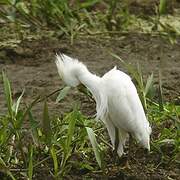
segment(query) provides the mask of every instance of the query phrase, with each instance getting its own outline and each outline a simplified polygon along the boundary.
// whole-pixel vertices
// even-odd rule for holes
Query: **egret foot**
[[[131,159],[132,157],[133,159],[133,151],[132,153],[133,145],[133,139],[131,135],[129,135],[129,144],[128,153],[125,158],[125,163],[122,169],[131,169],[130,163]]]
[[[121,168],[124,169],[131,169],[131,167],[129,163],[128,158],[127,158],[125,162],[125,165]]]
[[[123,155],[119,160],[120,169],[131,169],[131,167],[128,160],[129,160],[127,155]]]

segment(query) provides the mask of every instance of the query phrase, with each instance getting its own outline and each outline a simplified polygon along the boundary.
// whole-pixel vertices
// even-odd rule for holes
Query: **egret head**
[[[59,54],[61,55],[56,55],[56,63],[58,71],[58,72],[61,78],[68,86],[75,87],[79,85],[80,83],[79,79],[78,78],[79,74],[86,70],[87,70],[86,66],[80,62],[76,59],[73,59],[63,54]]]

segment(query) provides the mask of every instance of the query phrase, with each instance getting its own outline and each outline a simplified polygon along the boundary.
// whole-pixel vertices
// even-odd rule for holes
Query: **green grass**
[[[49,115],[47,98],[38,98],[25,108],[19,109],[21,101],[23,97],[23,92],[16,102],[13,102],[10,83],[3,71],[2,76],[4,87],[4,92],[8,111],[4,115],[0,117],[0,163],[1,169],[0,171],[12,178],[26,178],[33,179],[35,173],[41,172],[41,167],[47,167],[47,172],[56,179],[65,175],[74,167],[90,169],[91,170],[98,169],[98,165],[95,165],[95,159],[89,160],[93,156],[93,148],[99,164],[101,166],[101,157],[98,144],[96,140],[96,134],[94,131],[99,128],[99,124],[93,131],[92,127],[95,122],[85,117],[75,108],[72,112],[65,114],[63,118],[56,118],[52,119]],[[33,116],[32,107],[44,99],[44,107],[42,121],[40,124]],[[79,164],[75,161],[70,160],[72,156],[82,157],[81,163]],[[88,139],[89,132],[94,138],[92,139]],[[65,93],[63,88],[60,93],[61,94]],[[92,150],[90,142],[94,145]],[[97,134],[102,132],[97,130]],[[29,128],[25,128],[28,124]],[[24,121],[26,117],[26,122]]]
[[[157,34],[170,40],[171,44],[176,42],[176,37],[180,35],[179,22],[179,17],[173,18],[169,19],[169,16],[163,15],[167,13],[167,5],[166,0],[160,0],[159,5],[155,8],[156,10],[155,15],[144,15],[138,16],[130,13],[128,3],[126,2],[114,0],[110,2],[103,0],[90,0],[83,2],[76,1],[72,1],[72,3],[68,0],[46,0],[42,1],[38,0],[32,0],[31,2],[22,0],[2,0],[0,3],[1,6],[0,11],[0,19],[1,19],[11,26],[13,25],[20,39],[22,40],[28,36],[22,33],[27,30],[34,32],[34,30],[50,30],[55,32],[60,38],[64,36],[70,37],[71,43],[72,45],[77,36],[84,35],[95,36],[93,35],[111,36],[123,33],[135,32],[144,33]]]
[[[58,117],[54,118],[50,117],[48,109],[48,97],[53,94],[58,92],[57,90],[46,97],[38,97],[25,107],[21,107],[21,102],[23,98],[24,91],[16,101],[12,100],[11,86],[6,74],[2,71],[2,77],[7,108],[7,112],[0,116],[0,172],[2,172],[4,177],[8,176],[12,179],[26,178],[31,179],[36,178],[38,173],[48,174],[55,179],[68,175],[71,171],[75,169],[78,171],[85,169],[92,173],[97,170],[106,168],[108,162],[106,162],[108,148],[112,151],[109,145],[109,140],[104,133],[105,129],[103,125],[92,119],[89,119],[81,114],[81,113],[76,106],[72,112],[65,114],[62,118]],[[179,152],[180,139],[179,138],[179,123],[180,107],[172,103],[163,103],[163,109],[160,108],[160,102],[155,102],[153,98],[149,98],[148,93],[153,86],[153,76],[149,77],[146,84],[142,79],[142,75],[136,71],[136,76],[134,76],[135,70],[131,71],[130,66],[126,65],[135,80],[136,80],[139,93],[143,95],[142,102],[146,101],[146,111],[149,119],[153,127],[153,133],[151,143],[151,153],[161,153],[161,161],[159,165],[163,164],[178,163],[177,157]],[[36,106],[36,104],[43,101],[44,101],[43,116],[41,122],[34,118],[32,107]],[[57,99],[63,101],[63,99],[68,92],[69,87],[61,89]],[[168,148],[171,148],[171,154],[168,153]]]

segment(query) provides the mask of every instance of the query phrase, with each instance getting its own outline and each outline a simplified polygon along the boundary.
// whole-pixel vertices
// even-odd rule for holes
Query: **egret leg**
[[[116,157],[118,157],[117,154],[119,143],[119,134],[118,129],[119,128],[115,127],[115,133],[114,146],[113,157],[114,161],[116,161]]]
[[[126,141],[128,137],[129,136],[127,132],[120,128],[115,127],[115,140],[114,145],[115,143],[115,149],[114,151],[116,156],[120,158],[117,159],[119,159],[119,163],[122,163],[120,162],[124,159],[123,156],[124,152],[124,148]]]
[[[115,150],[113,151],[117,152],[119,144],[119,132],[117,127],[115,127],[115,143],[114,141],[115,146]]]
[[[133,144],[133,139],[131,135],[129,135],[129,148],[127,156],[127,158],[124,168],[129,169],[131,169],[130,162],[131,159],[133,155],[133,150],[132,152]]]

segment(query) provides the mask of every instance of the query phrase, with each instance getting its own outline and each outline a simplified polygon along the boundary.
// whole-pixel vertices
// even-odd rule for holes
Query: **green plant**
[[[155,104],[151,105],[151,109],[149,112],[149,117],[153,119],[159,129],[159,131],[158,135],[153,137],[152,146],[152,150],[157,152],[161,154],[161,160],[158,166],[164,163],[166,164],[168,163],[170,164],[179,163],[178,159],[178,155],[180,151],[180,141],[179,137],[180,123],[179,117],[180,113],[180,106],[168,103],[164,103],[164,110],[159,111],[159,105],[154,103]]]
[[[50,117],[48,107],[48,97],[60,90],[57,90],[45,97],[38,97],[28,105],[22,109],[20,107],[20,103],[23,97],[24,90],[16,102],[12,99],[12,95],[10,83],[5,73],[2,71],[2,76],[4,87],[4,91],[8,109],[8,113],[3,116],[0,116],[0,161],[1,171],[12,179],[14,179],[22,177],[30,179],[34,179],[36,171],[41,171],[41,166],[48,166],[47,171],[56,179],[65,176],[77,164],[71,160],[72,155],[79,156],[84,152],[85,160],[82,160],[80,168],[86,168],[90,170],[95,169],[91,165],[91,161],[87,164],[89,155],[93,154],[92,148],[89,147],[89,142],[91,142],[98,163],[101,168],[102,164],[102,157],[99,153],[99,145],[96,139],[96,132],[92,130],[93,121],[88,119],[79,112],[76,107],[72,112],[67,114],[62,118],[54,118]],[[38,103],[44,101],[42,123],[38,122],[34,117],[32,109]],[[61,88],[57,101],[62,101],[69,89],[66,87],[62,89]],[[24,128],[24,119],[28,117],[29,129]],[[87,139],[89,134],[90,141]],[[13,167],[13,172],[10,171]],[[101,133],[98,130],[97,133]]]
[[[160,0],[159,3],[159,5],[158,9],[159,15],[165,14],[167,11],[167,0]]]
[[[50,1],[52,0],[46,0],[42,1],[38,0],[34,0],[29,3],[28,1],[16,0],[2,0],[4,1],[0,2],[2,4],[2,8],[0,10],[0,17],[6,20],[6,21],[15,23],[17,29],[21,29],[19,28],[23,26],[30,28],[37,28],[46,29],[46,27],[50,27],[53,29],[59,29],[60,33],[60,37],[61,36],[65,35],[70,36],[71,44],[73,44],[73,40],[76,35],[82,30],[86,27],[86,23],[83,23],[84,19],[86,18],[87,12],[83,11],[85,9],[91,8],[93,6],[97,3],[99,2],[99,0],[89,1],[78,3],[80,2],[73,2],[72,4],[67,0],[58,1],[56,0]]]

